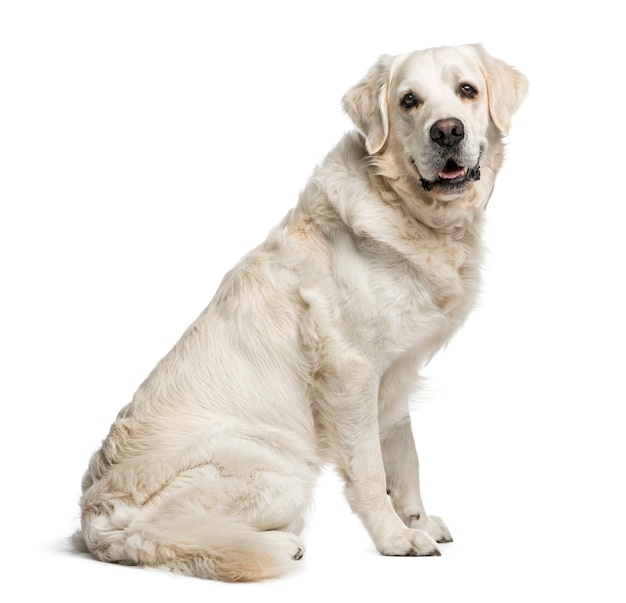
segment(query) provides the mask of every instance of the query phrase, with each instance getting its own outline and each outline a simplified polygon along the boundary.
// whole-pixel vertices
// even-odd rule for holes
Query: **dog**
[[[523,74],[487,53],[480,44],[429,49],[398,56],[383,55],[362,79],[344,95],[343,106],[356,128],[345,135],[312,174],[296,205],[262,243],[225,276],[211,302],[137,390],[132,400],[119,413],[100,449],[93,455],[82,482],[81,527],[74,540],[102,561],[165,568],[194,576],[227,581],[249,581],[276,577],[296,566],[305,549],[299,537],[321,468],[332,463],[345,482],[346,496],[380,553],[393,556],[439,556],[438,544],[453,540],[443,520],[426,513],[420,494],[418,458],[411,429],[409,399],[418,388],[419,371],[462,324],[476,300],[481,262],[481,222],[503,159],[503,139],[528,87]]]

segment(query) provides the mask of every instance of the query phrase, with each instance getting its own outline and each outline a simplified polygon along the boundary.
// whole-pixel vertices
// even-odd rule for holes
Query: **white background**
[[[43,594],[69,601],[313,600],[518,601],[625,601],[624,403],[625,273],[624,38],[617,3],[464,1],[250,2],[25,1],[0,3],[0,80],[1,444],[2,591],[22,602]],[[444,516],[455,538],[437,559],[396,559],[379,556],[356,518],[350,514],[333,474],[324,475],[305,537],[308,548],[299,570],[282,580],[260,584],[226,585],[156,571],[107,565],[68,551],[63,540],[77,527],[79,484],[89,456],[143,378],[208,302],[225,271],[261,240],[293,204],[313,167],[350,126],[339,100],[381,53],[399,53],[425,47],[478,41],[529,76],[532,91],[513,123],[507,160],[488,209],[487,243],[490,249],[481,303],[457,338],[428,366],[429,388],[414,414],[427,511]]]

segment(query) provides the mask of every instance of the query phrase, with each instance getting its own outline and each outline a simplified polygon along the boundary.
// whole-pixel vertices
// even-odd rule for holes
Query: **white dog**
[[[342,100],[358,131],[347,134],[318,167],[296,205],[260,245],[227,274],[211,303],[139,388],[130,404],[122,409],[83,479],[82,531],[77,538],[100,560],[166,568],[201,577],[228,580],[253,580],[277,576],[291,568],[305,550],[299,536],[321,466],[332,462],[345,481],[347,497],[381,554],[400,556],[439,555],[437,544],[452,540],[443,521],[426,513],[420,495],[418,460],[411,430],[408,399],[417,385],[418,371],[460,326],[475,301],[481,261],[481,221],[503,158],[503,138],[528,86],[522,75],[476,45],[432,49],[401,56],[384,56]]]

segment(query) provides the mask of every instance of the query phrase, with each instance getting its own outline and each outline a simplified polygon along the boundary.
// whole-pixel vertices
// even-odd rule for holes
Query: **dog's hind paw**
[[[293,560],[300,560],[303,556],[306,548],[300,538],[291,532],[277,531],[269,531],[264,533],[273,539],[273,544],[282,550]]]

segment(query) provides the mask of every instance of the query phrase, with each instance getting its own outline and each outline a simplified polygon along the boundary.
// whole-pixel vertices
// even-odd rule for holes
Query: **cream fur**
[[[213,300],[139,388],[130,404],[121,410],[101,448],[93,456],[83,480],[81,540],[99,560],[162,567],[197,576],[225,580],[253,580],[277,576],[290,569],[305,549],[299,537],[319,469],[332,462],[345,479],[347,499],[384,555],[438,555],[437,543],[452,540],[443,521],[426,513],[420,497],[418,460],[411,431],[408,398],[416,388],[419,370],[462,324],[476,298],[481,258],[480,223],[503,157],[502,138],[526,91],[525,77],[476,46],[431,49],[397,57],[383,57],[344,98],[345,108],[359,130],[346,135],[320,165],[302,193],[298,203],[260,245],[226,275]],[[436,179],[445,159],[428,134],[434,121],[454,117],[465,125],[465,137],[458,149],[458,162],[480,162],[481,179],[452,190],[438,186],[424,191],[419,178]],[[407,110],[400,101],[409,90],[420,99],[420,106]],[[475,98],[465,98],[458,90],[467,81],[478,91]]]

